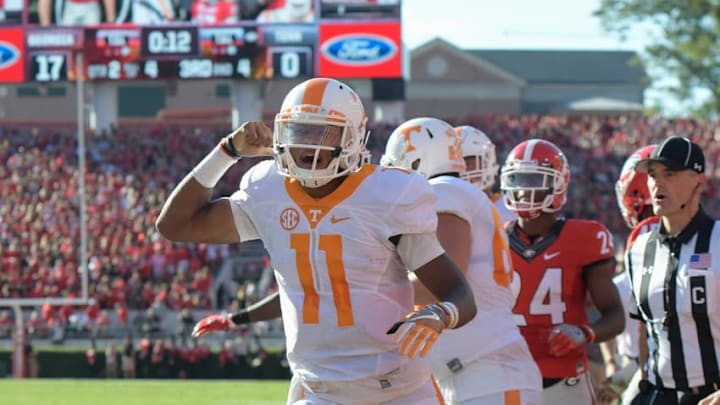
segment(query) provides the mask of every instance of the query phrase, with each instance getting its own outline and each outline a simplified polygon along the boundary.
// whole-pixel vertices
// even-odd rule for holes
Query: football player
[[[598,399],[607,403],[621,399],[622,405],[628,405],[638,393],[638,387],[644,371],[639,365],[644,363],[647,344],[645,337],[646,332],[644,323],[630,320],[630,308],[635,307],[628,273],[623,271],[615,276],[613,280],[617,287],[623,300],[626,318],[626,330],[614,340],[610,340],[604,343],[603,353],[610,372],[608,378],[603,382],[598,390]],[[647,173],[637,172],[633,169],[638,162],[649,158],[657,146],[650,145],[641,148],[632,153],[624,163],[615,187],[617,205],[627,226],[632,230],[627,240],[625,249],[627,251],[638,236],[653,229],[659,221],[659,217],[654,216],[650,193],[647,186]]]
[[[516,214],[508,209],[505,205],[501,193],[494,192],[499,166],[497,162],[496,148],[494,144],[484,132],[472,126],[461,126],[455,127],[455,131],[461,136],[462,142],[463,156],[466,163],[466,171],[462,174],[462,178],[470,182],[481,189],[490,199],[494,204],[501,218],[504,224],[517,218]]]
[[[366,132],[366,117],[360,97],[347,85],[334,79],[316,78],[300,83],[286,95],[272,131],[259,121],[247,122],[222,140],[175,188],[163,207],[156,224],[163,237],[180,242],[233,243],[256,239],[262,240],[271,258],[279,291],[289,364],[295,377],[300,380],[307,403],[355,403],[438,404],[440,400],[432,381],[426,355],[441,332],[462,326],[475,316],[476,308],[470,286],[439,243],[436,234],[435,196],[425,179],[415,173],[361,164]],[[251,167],[242,178],[239,190],[231,196],[211,200],[213,190],[225,171],[241,158],[250,156],[274,156]],[[416,311],[413,306],[413,287],[406,272],[411,271],[439,300]]]
[[[446,122],[433,118],[416,118],[403,123],[389,137],[381,164],[414,170],[427,178],[437,197],[438,236],[442,245],[464,273],[473,289],[478,311],[476,317],[463,328],[443,333],[429,355],[434,375],[447,404],[501,405],[542,403],[541,377],[524,340],[514,322],[512,314],[513,298],[510,286],[512,273],[507,239],[499,214],[485,193],[460,178],[465,169],[461,141],[458,133]],[[419,284],[416,288],[416,304],[431,304],[435,297]]]
[[[614,253],[611,234],[605,226],[595,221],[578,219],[563,219],[558,214],[566,200],[570,173],[568,162],[559,148],[546,140],[532,139],[521,143],[511,150],[501,170],[501,188],[507,207],[517,213],[518,219],[507,226],[514,270],[513,285],[517,292],[517,299],[513,311],[521,331],[543,376],[543,400],[545,404],[562,405],[577,405],[592,404],[593,396],[585,347],[588,343],[604,341],[618,335],[624,327],[623,307],[612,279],[614,272]],[[595,323],[589,324],[585,310],[585,298],[588,293],[601,315]]]

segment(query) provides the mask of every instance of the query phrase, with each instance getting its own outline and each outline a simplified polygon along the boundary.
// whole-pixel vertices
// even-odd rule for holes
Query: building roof
[[[526,80],[529,84],[555,83],[640,84],[645,74],[643,68],[632,63],[636,53],[631,51],[586,51],[564,50],[467,50],[466,52]]]
[[[552,109],[556,111],[573,112],[607,112],[611,113],[628,112],[639,112],[643,111],[644,106],[640,103],[618,99],[602,97],[592,97],[589,98],[571,101],[560,105]]]

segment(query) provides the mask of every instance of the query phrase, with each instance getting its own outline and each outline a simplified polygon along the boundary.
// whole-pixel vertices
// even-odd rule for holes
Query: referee
[[[648,333],[649,357],[647,374],[649,378],[640,383],[641,392],[631,403],[641,405],[700,405],[720,404],[720,374],[719,370],[720,340],[720,226],[704,212],[700,204],[700,197],[706,183],[704,154],[700,147],[686,138],[670,137],[657,147],[650,157],[637,163],[634,170],[648,173],[648,184],[654,213],[662,219],[659,226],[639,237],[626,254],[626,263],[637,307],[632,310],[634,316],[645,322]]]

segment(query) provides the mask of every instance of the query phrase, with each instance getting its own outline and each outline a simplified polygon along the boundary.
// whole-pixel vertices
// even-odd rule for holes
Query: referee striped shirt
[[[720,357],[720,227],[701,208],[684,230],[675,237],[668,236],[662,224],[651,231],[641,235],[626,253],[625,262],[629,274],[636,306],[631,311],[631,315],[645,321],[649,336],[649,349],[648,378],[656,386],[674,389],[688,389],[720,382],[719,362]]]

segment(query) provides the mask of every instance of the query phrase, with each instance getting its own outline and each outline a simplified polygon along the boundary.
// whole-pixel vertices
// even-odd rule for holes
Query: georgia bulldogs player
[[[625,328],[623,307],[612,279],[614,272],[614,252],[611,235],[605,226],[595,221],[578,219],[562,219],[558,214],[566,200],[570,174],[568,162],[559,148],[546,140],[531,139],[516,146],[510,153],[501,171],[501,187],[507,207],[518,214],[518,219],[508,224],[508,233],[515,276],[512,281],[518,296],[513,311],[517,323],[543,376],[543,401],[548,404],[563,405],[592,404],[593,394],[587,370],[586,343],[611,339]],[[585,299],[588,292],[602,316],[590,325],[585,312]]]

